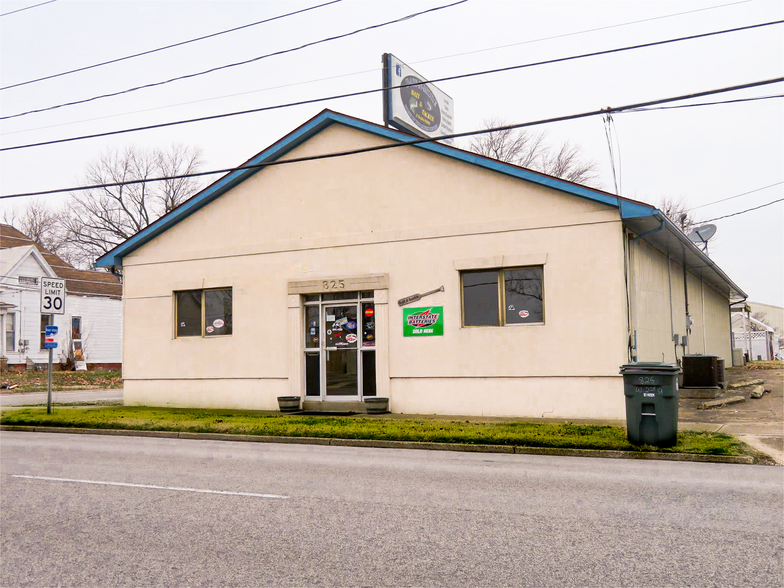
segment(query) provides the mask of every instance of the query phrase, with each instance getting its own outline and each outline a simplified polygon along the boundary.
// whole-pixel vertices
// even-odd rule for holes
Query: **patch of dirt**
[[[766,423],[777,422],[784,424],[784,369],[748,370],[737,371],[734,367],[732,371],[727,370],[727,384],[741,381],[762,379],[764,390],[771,390],[758,399],[750,398],[751,387],[737,388],[725,391],[723,397],[736,396],[741,396],[745,397],[745,402],[708,410],[698,410],[697,405],[705,400],[693,399],[681,399],[679,405],[679,420],[685,421],[708,422],[762,422]]]

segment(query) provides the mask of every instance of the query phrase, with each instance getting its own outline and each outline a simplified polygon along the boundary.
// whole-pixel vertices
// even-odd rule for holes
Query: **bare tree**
[[[684,199],[678,199],[670,197],[662,197],[657,204],[657,208],[685,233],[690,233],[692,229],[698,226],[703,222],[690,212],[685,203]]]
[[[106,184],[142,180],[139,183],[99,188],[71,195],[70,214],[62,221],[65,233],[74,250],[78,250],[81,262],[90,264],[96,259],[178,206],[198,190],[199,182],[194,178],[169,179],[155,182],[147,181],[154,178],[188,174],[198,171],[202,163],[200,149],[174,145],[167,149],[144,150],[131,146],[122,151],[108,151],[86,167],[84,182],[90,184]]]
[[[22,210],[5,211],[2,218],[3,222],[13,226],[46,249],[71,264],[71,257],[66,236],[61,226],[62,212],[51,208],[41,200],[35,199],[28,202]]]
[[[565,141],[557,150],[547,144],[545,132],[536,133],[523,129],[509,129],[477,135],[471,139],[469,149],[474,152],[495,159],[528,168],[573,182],[599,187],[596,182],[599,176],[598,162],[585,158],[580,147]],[[487,129],[505,126],[507,122],[499,117],[485,119],[483,125]]]
[[[762,323],[767,324],[767,313],[763,311],[751,313],[751,317]],[[751,331],[765,331],[764,327],[752,322],[751,325]]]

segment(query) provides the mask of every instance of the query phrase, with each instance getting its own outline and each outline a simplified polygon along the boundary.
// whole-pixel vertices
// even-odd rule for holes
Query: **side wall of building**
[[[636,309],[633,327],[636,331],[637,355],[639,361],[663,361],[672,363],[681,358],[683,353],[716,355],[725,359],[730,364],[731,358],[729,300],[691,272],[687,270],[685,290],[683,266],[643,241],[635,241],[632,246],[633,282],[632,291],[635,297]],[[688,336],[688,346],[675,345],[673,339],[675,334]],[[688,297],[688,313],[692,319],[692,326],[687,329],[686,306]]]

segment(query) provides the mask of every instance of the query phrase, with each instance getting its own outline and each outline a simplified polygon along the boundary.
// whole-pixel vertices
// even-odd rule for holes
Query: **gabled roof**
[[[599,190],[568,181],[436,142],[416,144],[412,147],[440,154],[461,161],[615,207],[622,208],[622,212],[637,213],[656,210],[649,205],[630,200]],[[98,259],[94,265],[101,267],[122,266],[122,258],[258,172],[263,168],[230,172],[179,206]],[[367,132],[383,138],[403,143],[422,138],[329,110],[325,110],[247,161],[242,166],[263,164],[275,161],[331,125],[336,123]]]
[[[0,279],[4,279],[10,277],[17,277],[16,271],[28,257],[33,256],[46,275],[53,278],[57,277],[56,274],[41,254],[34,246],[29,245],[10,248],[6,249],[2,249],[2,255],[0,255]]]
[[[66,280],[66,289],[68,293],[87,296],[105,296],[119,299],[122,295],[122,285],[116,276],[105,271],[81,270],[75,268],[11,225],[5,224],[0,224],[0,249],[2,253],[0,257],[4,263],[9,250],[32,247],[52,273],[50,277],[58,277]],[[0,276],[9,275],[9,271],[1,271]]]
[[[417,143],[411,147],[428,151],[493,171],[617,208],[623,221],[635,219],[653,219],[656,226],[664,215],[653,206],[616,195],[597,189],[578,184],[437,142]],[[189,216],[264,168],[256,168],[230,172],[179,206],[101,257],[94,263],[98,267],[120,267],[124,257]],[[325,109],[319,114],[247,161],[242,166],[257,165],[275,161],[334,123],[340,124],[400,143],[404,143],[422,138],[350,116]],[[723,284],[723,290],[731,295],[746,296],[743,292],[672,223],[661,220],[661,227],[681,234],[674,237],[684,247],[688,249],[700,268],[707,267],[706,273],[714,282]]]

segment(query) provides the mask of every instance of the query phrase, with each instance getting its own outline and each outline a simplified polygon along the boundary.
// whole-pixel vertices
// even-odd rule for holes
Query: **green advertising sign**
[[[431,306],[433,307],[403,308],[403,333],[405,337],[424,336],[443,336],[443,306]]]

